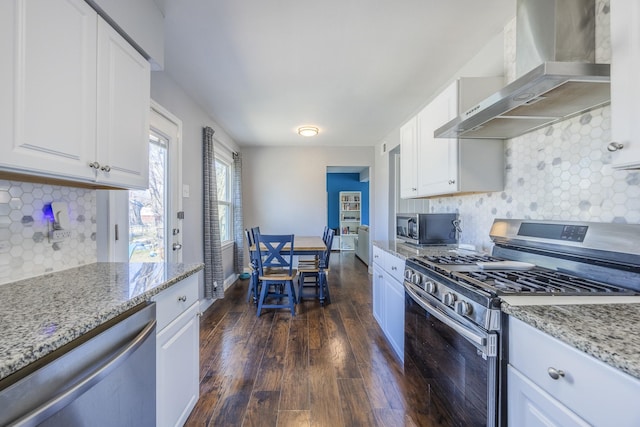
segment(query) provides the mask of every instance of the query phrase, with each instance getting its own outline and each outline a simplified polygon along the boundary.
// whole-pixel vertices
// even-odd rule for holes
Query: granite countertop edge
[[[518,319],[574,348],[583,352],[635,378],[640,380],[640,354],[637,350],[640,346],[640,330],[629,316],[636,319],[640,319],[640,304],[614,304],[535,306],[511,306],[503,301],[502,306],[503,312]]]
[[[134,296],[121,298],[122,290],[120,286],[130,286],[129,283],[109,281],[108,277],[101,278],[99,274],[95,281],[105,280],[104,287],[109,289],[104,292],[118,294],[107,305],[92,313],[80,312],[72,321],[66,320],[63,325],[56,325],[56,318],[48,318],[46,308],[42,316],[53,329],[60,326],[59,330],[54,330],[49,337],[40,338],[45,333],[40,331],[36,334],[39,339],[28,343],[19,337],[11,337],[11,333],[1,328],[5,337],[0,337],[0,380],[5,378],[78,338],[84,334],[138,305],[146,302],[159,293],[203,269],[205,264],[200,263],[182,264],[167,264],[163,267],[160,263],[152,268],[168,275],[154,282],[144,282],[144,289]],[[79,287],[83,284],[73,282],[74,274],[81,269],[88,271],[101,269],[97,266],[110,265],[124,267],[128,263],[96,263],[22,280],[18,282],[0,285],[0,291],[5,291],[10,287],[21,289],[31,286],[41,286],[46,280],[63,282],[70,287]],[[21,305],[10,307],[0,305],[4,313],[0,313],[0,319],[6,322],[8,318],[25,317],[24,312],[37,303],[29,301],[29,296],[22,295]],[[69,296],[64,304],[74,304],[79,307],[92,304],[76,298],[73,302]],[[50,295],[48,300],[54,303],[59,299],[59,295]],[[36,298],[39,304],[44,298],[43,294],[47,297],[46,290]],[[21,331],[14,324],[12,333],[19,335]],[[25,332],[24,337],[34,337]],[[33,325],[28,325],[24,328],[32,328]],[[6,344],[7,334],[10,341]],[[34,319],[27,315],[26,319]],[[81,273],[75,277],[82,277]]]

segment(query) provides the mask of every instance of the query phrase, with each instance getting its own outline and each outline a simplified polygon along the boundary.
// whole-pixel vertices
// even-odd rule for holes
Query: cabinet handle
[[[397,267],[393,266],[392,265],[391,270],[397,270]]]
[[[624,144],[616,142],[610,142],[607,147],[608,151],[613,152],[620,150],[624,148]]]
[[[451,185],[455,184],[455,180],[450,180],[449,179],[448,184]]]
[[[109,173],[111,169],[109,165],[106,165],[100,168],[100,169],[105,172]]]
[[[548,369],[548,373],[550,377],[554,380],[558,380],[560,377],[564,377],[565,375],[564,371],[562,370],[558,370],[552,367],[549,367]]]
[[[96,169],[100,169],[100,164],[96,161],[89,163],[89,167]]]
[[[417,191],[417,188],[412,188],[412,191]]]
[[[187,301],[187,297],[185,296],[180,296],[179,298],[178,296],[178,301],[181,302],[185,302]]]

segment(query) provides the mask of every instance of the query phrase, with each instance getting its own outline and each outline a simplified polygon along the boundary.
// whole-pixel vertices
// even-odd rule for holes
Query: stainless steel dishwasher
[[[156,333],[155,302],[136,307],[77,339],[44,358],[4,379],[0,383],[0,426],[63,426],[67,427],[84,426],[156,426],[156,389],[155,339]]]

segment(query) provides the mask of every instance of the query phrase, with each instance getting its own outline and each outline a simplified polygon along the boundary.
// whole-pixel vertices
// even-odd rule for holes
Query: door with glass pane
[[[171,240],[167,234],[167,226],[170,209],[168,190],[170,188],[169,181],[168,155],[169,139],[152,129],[149,138],[149,187],[145,190],[129,190],[129,262],[162,262],[169,261],[171,257],[167,258],[171,251]]]
[[[181,121],[157,104],[152,103],[150,118],[151,129],[149,135],[149,187],[145,190],[124,190],[106,191],[98,190],[98,211],[108,212],[107,219],[98,224],[98,259],[102,261],[127,262],[182,262],[182,219],[177,216],[182,209],[181,182],[181,125]]]

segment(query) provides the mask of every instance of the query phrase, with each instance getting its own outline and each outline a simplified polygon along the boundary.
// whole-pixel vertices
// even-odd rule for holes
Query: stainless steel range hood
[[[492,138],[505,139],[512,138],[604,105],[610,102],[610,64],[595,64],[595,0],[520,0],[517,5],[516,32],[516,52],[517,72],[526,71],[521,77],[435,131],[435,138]]]

